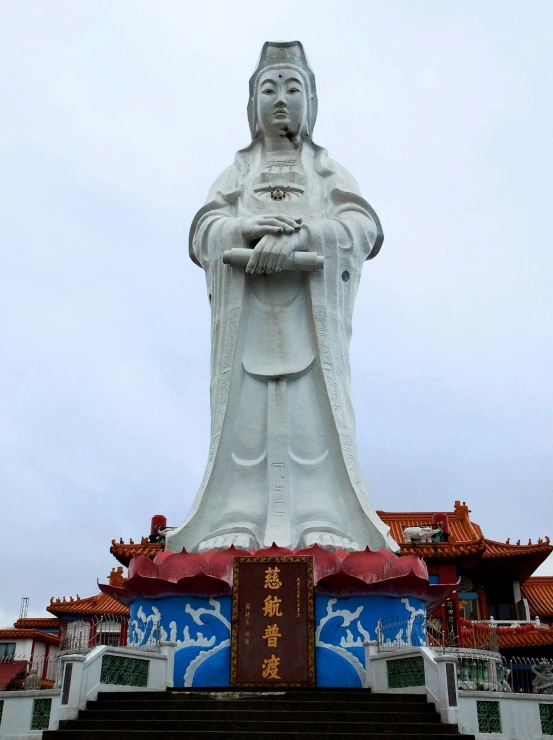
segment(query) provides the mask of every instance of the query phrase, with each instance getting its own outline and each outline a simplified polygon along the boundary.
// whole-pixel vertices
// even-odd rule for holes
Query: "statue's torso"
[[[308,274],[296,271],[286,271],[262,275],[254,274],[246,276],[248,313],[248,325],[243,360],[244,369],[252,376],[265,379],[290,377],[296,377],[308,370],[316,357],[316,343],[309,304]],[[305,219],[322,210],[323,204],[316,196],[315,191],[304,174],[299,157],[292,164],[269,166],[272,160],[263,163],[256,175],[248,182],[238,202],[238,216],[267,215],[275,214]]]

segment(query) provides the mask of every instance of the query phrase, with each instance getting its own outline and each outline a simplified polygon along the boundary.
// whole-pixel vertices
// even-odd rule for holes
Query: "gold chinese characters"
[[[282,586],[282,582],[279,580],[279,576],[280,570],[276,565],[274,568],[268,567],[265,572],[265,579],[264,588],[267,588],[275,590],[280,588]]]
[[[281,679],[282,678],[278,675],[278,671],[280,662],[280,658],[276,657],[273,653],[270,658],[264,659],[262,669],[262,674],[263,678]]]
[[[279,631],[279,627],[276,623],[272,625],[267,625],[262,639],[267,640],[267,647],[272,647],[276,648],[278,646],[277,642],[279,637],[283,637]]]
[[[263,615],[266,616],[271,617],[278,616],[280,617],[284,615],[280,611],[280,605],[282,602],[282,600],[275,596],[269,596],[264,600]]]

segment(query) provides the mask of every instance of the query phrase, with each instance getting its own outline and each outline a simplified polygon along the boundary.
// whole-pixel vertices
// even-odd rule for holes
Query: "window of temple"
[[[16,643],[15,642],[11,643],[0,643],[0,660],[3,659],[12,657],[15,655],[15,651]]]
[[[513,604],[496,604],[492,603],[488,605],[490,616],[497,620],[513,620],[515,617],[515,610]]]
[[[106,620],[108,621],[101,621],[96,628],[96,645],[119,646],[120,642],[121,624],[120,622],[112,621]]]
[[[90,636],[90,622],[83,620],[76,620],[68,623],[65,629],[63,638],[60,646],[62,650],[74,650],[78,651],[88,649]]]
[[[465,619],[472,620],[481,620],[480,610],[479,596],[471,579],[466,576],[462,576],[458,594],[460,616]]]

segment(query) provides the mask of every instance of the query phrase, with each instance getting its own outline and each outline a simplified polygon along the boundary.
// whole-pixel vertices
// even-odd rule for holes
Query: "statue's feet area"
[[[340,548],[348,552],[360,551],[358,543],[351,539],[328,532],[317,532],[313,531],[305,534],[302,539],[301,547],[307,548],[316,544],[325,549],[334,551]]]
[[[327,550],[334,551],[340,548],[348,552],[353,552],[361,550],[358,543],[347,537],[330,532],[320,531],[311,531],[303,535],[297,548],[309,548],[316,544],[322,548]],[[236,549],[249,550],[254,550],[257,546],[257,540],[253,535],[246,532],[236,532],[216,535],[201,542],[198,548],[198,552],[216,551],[228,549],[233,545]]]
[[[215,551],[227,549],[233,546],[237,549],[250,550],[254,548],[256,544],[255,538],[251,534],[241,532],[218,535],[205,540],[199,544],[198,552]]]

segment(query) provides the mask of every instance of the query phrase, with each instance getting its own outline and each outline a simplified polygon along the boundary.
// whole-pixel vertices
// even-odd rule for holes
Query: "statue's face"
[[[292,69],[279,69],[275,70],[268,70],[262,74],[259,82],[257,102],[257,111],[259,123],[264,135],[273,135],[296,136],[300,131],[305,120],[307,112],[307,92],[298,72]]]

